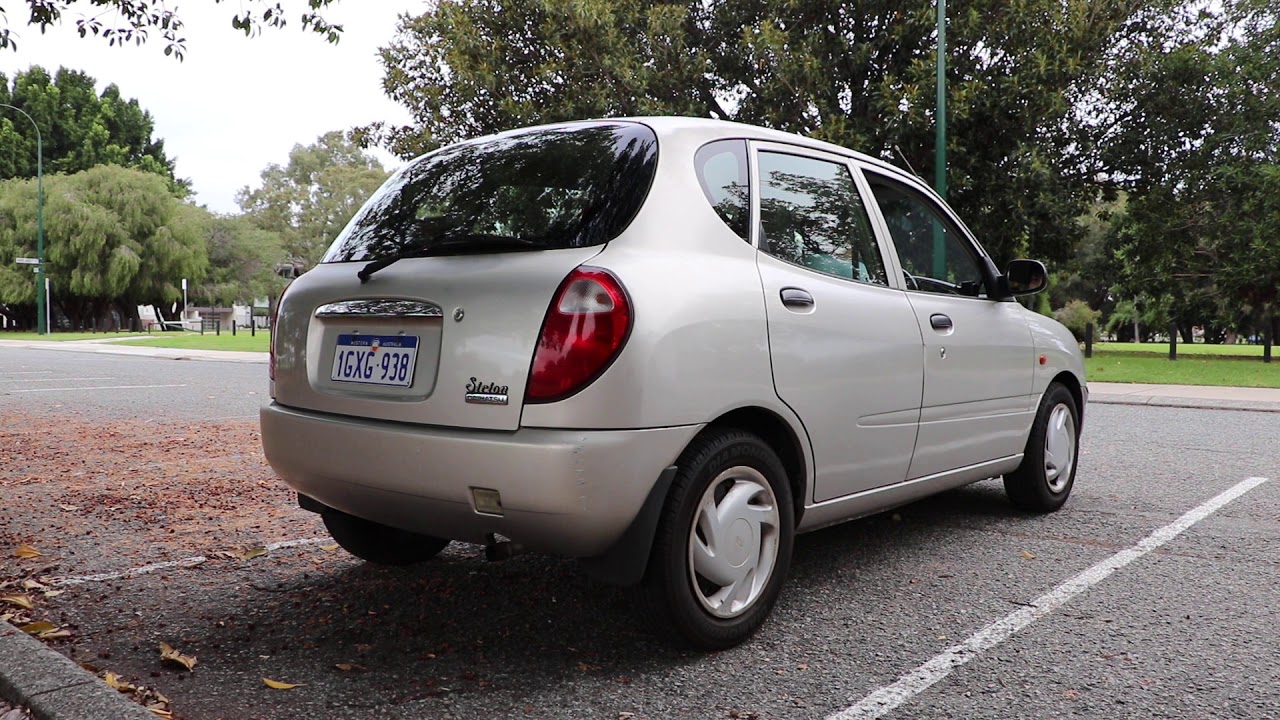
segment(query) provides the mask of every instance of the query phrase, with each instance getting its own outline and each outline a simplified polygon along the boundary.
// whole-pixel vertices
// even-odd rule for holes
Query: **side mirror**
[[[1039,261],[1024,259],[1017,259],[1010,262],[1003,279],[1009,296],[1014,297],[1034,294],[1043,290],[1047,285],[1047,272],[1044,265]]]

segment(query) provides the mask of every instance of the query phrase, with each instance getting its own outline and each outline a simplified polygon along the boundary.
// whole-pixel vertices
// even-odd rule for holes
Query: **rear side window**
[[[695,155],[695,165],[700,185],[707,200],[726,225],[745,241],[749,242],[749,182],[746,140],[720,140],[703,145]]]
[[[760,152],[758,156],[760,179],[760,219],[763,249],[774,257],[817,271],[865,283],[888,286],[884,263],[873,233],[868,214],[846,165],[812,158],[774,152]]]
[[[629,123],[600,123],[541,128],[448,147],[416,160],[391,178],[361,209],[329,248],[322,262],[370,261],[390,257],[563,249],[603,244],[617,236],[629,225],[646,198],[657,166],[657,140],[650,128]]]

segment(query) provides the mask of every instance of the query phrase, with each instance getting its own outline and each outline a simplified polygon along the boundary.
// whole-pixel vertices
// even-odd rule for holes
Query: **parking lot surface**
[[[32,619],[45,619],[71,634],[49,644],[75,660],[163,693],[177,718],[802,718],[863,717],[916,718],[1272,718],[1280,715],[1280,584],[1280,414],[1092,404],[1086,412],[1076,490],[1063,511],[1038,518],[1012,510],[998,481],[988,481],[887,513],[799,537],[792,577],[772,618],[755,640],[712,656],[679,652],[661,643],[632,611],[628,591],[592,583],[571,562],[531,555],[488,564],[480,548],[456,543],[435,561],[405,570],[368,566],[332,548],[317,517],[302,510],[266,466],[257,443],[256,409],[266,397],[265,367],[259,366],[0,349],[0,579],[43,578],[59,595],[36,594]],[[160,660],[161,642],[198,659],[191,671]],[[42,554],[21,560],[11,551],[24,543]],[[297,686],[273,690],[263,678]]]

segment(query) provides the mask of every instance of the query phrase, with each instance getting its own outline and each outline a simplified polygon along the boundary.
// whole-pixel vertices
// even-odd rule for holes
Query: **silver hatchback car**
[[[1042,263],[1016,259],[1002,273],[955,214],[921,181],[871,157],[822,142],[740,124],[693,118],[638,118],[576,122],[522,129],[452,145],[420,157],[394,174],[337,237],[320,264],[291,283],[279,302],[270,365],[272,401],[260,411],[266,460],[346,550],[372,563],[404,564],[429,559],[454,540],[486,545],[491,559],[526,550],[576,558],[601,580],[637,586],[659,629],[698,648],[715,649],[742,643],[766,620],[787,577],[795,534],[878,512],[969,483],[1000,476],[1014,505],[1038,513],[1059,509],[1072,490],[1087,389],[1079,345],[1064,327],[1013,300],[1045,287]]]

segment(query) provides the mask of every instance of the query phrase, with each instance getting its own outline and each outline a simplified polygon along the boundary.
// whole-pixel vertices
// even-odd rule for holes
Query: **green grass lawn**
[[[227,331],[218,336],[209,331],[202,335],[195,333],[158,332],[144,337],[149,339],[127,340],[119,343],[125,345],[207,350],[240,351],[252,351],[265,352],[269,351],[270,333],[260,330],[253,336],[245,329],[233,336]]]
[[[1100,351],[1096,345],[1093,357],[1086,360],[1087,379],[1091,382],[1127,382],[1138,383],[1280,388],[1280,352],[1271,363],[1266,365],[1260,359],[1248,359],[1236,357],[1185,356],[1180,345],[1178,360],[1169,361],[1166,354],[1151,354],[1129,351],[1111,352],[1109,343],[1107,351]]]
[[[119,333],[109,332],[100,332],[96,333],[86,332],[56,332],[40,335],[35,332],[0,332],[0,339],[7,340],[67,341],[109,338],[146,337],[146,333],[135,333],[123,332]]]
[[[1261,358],[1263,354],[1263,345],[1219,344],[1215,345],[1202,343],[1186,344],[1179,342],[1177,346],[1178,356],[1187,355],[1235,356]],[[1156,353],[1167,357],[1169,343],[1132,343],[1110,342],[1104,343],[1094,342],[1094,352],[1118,352]],[[1280,349],[1273,347],[1273,357],[1280,359]]]

